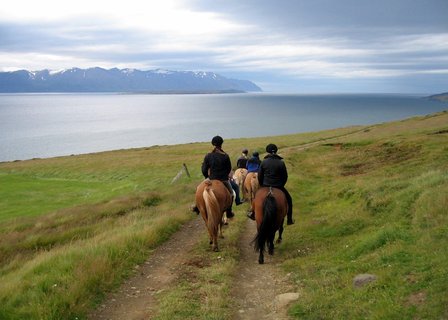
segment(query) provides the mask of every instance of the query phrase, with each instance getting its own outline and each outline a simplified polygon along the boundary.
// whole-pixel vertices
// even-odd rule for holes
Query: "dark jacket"
[[[275,154],[268,154],[261,163],[258,173],[258,181],[261,186],[284,187],[287,181],[288,177],[286,166],[283,160],[283,158]]]
[[[206,155],[202,164],[202,173],[205,178],[215,179],[225,181],[229,179],[229,174],[231,170],[231,162],[229,157],[222,149],[216,148],[211,152]]]
[[[246,168],[247,161],[248,161],[247,157],[241,156],[237,159],[237,168]]]

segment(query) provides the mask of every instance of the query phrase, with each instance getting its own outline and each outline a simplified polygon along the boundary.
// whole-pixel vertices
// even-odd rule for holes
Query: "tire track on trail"
[[[283,151],[287,150],[290,151],[298,151],[305,150],[312,147],[320,145],[324,143],[328,143],[330,141],[335,140],[353,135],[371,130],[378,127],[377,123],[376,125],[359,126],[359,128],[353,131],[348,132],[334,136],[319,139],[319,140],[302,144],[301,145],[293,146],[282,148]]]
[[[170,239],[154,250],[143,264],[135,267],[135,274],[123,283],[116,292],[110,293],[99,307],[88,315],[88,319],[97,320],[144,320],[151,319],[158,314],[158,307],[157,295],[173,286],[183,267],[191,258],[191,252],[198,243],[204,239],[205,227],[202,218],[198,217],[184,224]],[[258,255],[253,249],[251,242],[256,232],[256,223],[248,218],[238,241],[240,253],[240,260],[235,270],[230,297],[234,313],[230,319],[277,319],[281,320],[289,319],[286,314],[286,306],[278,301],[278,296],[293,289],[289,277],[281,273],[274,256],[265,255],[265,264],[258,265]],[[287,234],[287,227],[284,232]]]
[[[109,294],[99,308],[88,315],[88,319],[95,320],[99,319],[116,320],[145,320],[149,319],[157,313],[157,301],[155,296],[169,287],[177,277],[178,273],[178,268],[185,264],[189,258],[188,252],[193,248],[204,235],[204,223],[201,217],[198,217],[184,224],[177,232],[172,235],[170,239],[155,249],[143,264],[135,268],[136,274],[123,283],[120,288],[116,292]]]

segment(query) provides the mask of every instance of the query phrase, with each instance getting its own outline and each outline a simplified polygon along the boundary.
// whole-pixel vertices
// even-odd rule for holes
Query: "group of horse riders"
[[[247,158],[248,150],[246,149],[242,150],[242,154],[237,161],[237,167],[246,169],[250,172],[254,172],[258,175],[257,179],[260,187],[273,187],[282,190],[288,203],[287,220],[288,225],[294,224],[292,217],[292,199],[285,187],[288,177],[287,169],[282,157],[277,154],[278,149],[276,145],[271,143],[266,146],[266,150],[267,154],[262,161],[259,158],[259,152],[254,152],[251,158]],[[222,146],[224,141],[221,136],[216,136],[212,138],[213,150],[205,156],[201,167],[202,173],[205,179],[216,180],[222,181],[231,194],[235,193],[235,201],[236,205],[241,204],[238,185],[233,181],[231,161],[227,153],[223,151]],[[234,217],[231,204],[226,210],[226,214],[228,218]],[[247,216],[254,220],[255,218],[252,206],[250,211]],[[193,206],[193,211],[199,213],[197,206]]]

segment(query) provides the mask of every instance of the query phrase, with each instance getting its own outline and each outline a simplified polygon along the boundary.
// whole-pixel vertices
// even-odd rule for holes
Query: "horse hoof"
[[[264,264],[264,259],[259,259],[258,263],[259,261],[259,264]]]
[[[214,247],[216,248],[213,248],[214,253],[215,252],[219,252],[219,248],[218,247]]]

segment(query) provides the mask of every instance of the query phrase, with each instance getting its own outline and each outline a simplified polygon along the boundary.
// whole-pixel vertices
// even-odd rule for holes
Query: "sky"
[[[209,0],[82,0],[72,1],[50,0],[12,0],[0,5],[0,71],[12,71],[22,69],[33,71],[45,69],[58,70],[75,67],[132,68],[143,70],[159,69],[214,72],[226,77],[253,81],[266,92],[283,93],[395,93],[428,94],[448,92],[448,0]]]

